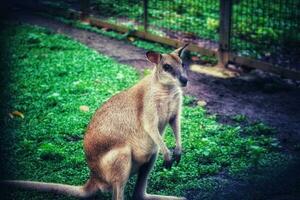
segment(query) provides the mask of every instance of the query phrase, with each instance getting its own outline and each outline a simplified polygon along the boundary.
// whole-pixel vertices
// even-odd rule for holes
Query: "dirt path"
[[[261,121],[278,129],[278,136],[283,143],[290,144],[285,146],[289,148],[291,143],[300,142],[300,88],[293,84],[289,84],[281,79],[271,76],[259,73],[255,73],[247,74],[237,78],[224,79],[216,78],[198,73],[190,72],[189,77],[190,81],[186,91],[200,99],[206,101],[208,110],[210,113],[218,115],[221,122],[228,123],[232,122],[231,117],[235,115],[244,115],[248,117],[248,122]],[[120,62],[131,65],[140,70],[152,65],[145,59],[145,50],[136,47],[127,42],[113,39],[94,33],[77,29],[59,22],[28,14],[18,14],[18,21],[41,26],[52,30],[55,32],[67,35],[83,43],[99,52],[114,58]]]

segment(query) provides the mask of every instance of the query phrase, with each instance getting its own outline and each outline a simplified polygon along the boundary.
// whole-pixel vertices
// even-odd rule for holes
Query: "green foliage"
[[[120,64],[108,57],[100,54],[73,40],[64,36],[55,34],[43,29],[26,25],[15,25],[1,31],[0,36],[1,45],[7,49],[1,57],[1,61],[6,63],[10,70],[9,77],[10,81],[6,85],[5,92],[10,92],[10,98],[1,105],[9,112],[17,110],[24,114],[24,119],[20,118],[5,116],[4,134],[0,136],[1,145],[5,155],[2,159],[6,169],[8,178],[24,179],[80,185],[88,179],[89,172],[85,162],[82,142],[85,129],[94,111],[104,102],[114,94],[131,86],[138,81],[139,77],[136,70],[128,66]],[[270,131],[264,124],[256,124],[247,129],[245,136],[243,129],[237,125],[224,125],[217,122],[216,116],[208,115],[203,107],[196,106],[196,98],[185,95],[182,120],[182,137],[184,150],[182,160],[179,165],[167,170],[162,168],[162,158],[160,155],[149,180],[149,192],[154,193],[178,195],[184,195],[186,190],[201,189],[207,191],[207,195],[226,182],[219,182],[213,177],[226,170],[234,177],[244,173],[243,178],[247,176],[247,170],[253,167],[260,168],[269,167],[273,157],[279,162],[284,159],[289,160],[283,154],[279,153],[280,147],[278,140],[270,136],[259,134]],[[49,199],[58,198],[47,194],[39,194],[28,192],[17,192],[10,194],[11,199]],[[170,148],[174,146],[174,139],[169,128],[164,138]],[[127,198],[132,193],[134,182],[134,177],[127,187]],[[90,107],[89,111],[84,112],[78,108],[82,105]],[[62,200],[71,198],[61,196]],[[106,193],[104,197],[109,198]]]
[[[254,123],[249,126],[245,128],[245,132],[252,135],[268,135],[273,134],[275,133],[275,129],[264,124],[260,122],[256,122],[258,123]]]
[[[209,30],[214,30],[218,29],[219,25],[219,20],[218,20],[211,18],[207,18],[206,25]]]
[[[192,106],[196,104],[197,100],[195,97],[186,95],[185,97],[184,95],[183,104],[183,105],[188,106]]]
[[[248,118],[244,115],[236,115],[232,117],[233,120],[237,122],[245,122],[247,119]]]

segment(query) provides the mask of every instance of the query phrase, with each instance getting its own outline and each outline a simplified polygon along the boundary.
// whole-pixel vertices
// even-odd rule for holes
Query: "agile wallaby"
[[[120,200],[124,199],[123,194],[126,183],[131,175],[138,174],[137,182],[134,190],[133,197],[134,200],[183,200],[186,198],[169,196],[151,195],[146,193],[147,181],[148,176],[155,162],[159,148],[164,157],[164,166],[170,168],[175,160],[179,162],[182,150],[180,127],[180,121],[182,98],[182,92],[181,88],[187,85],[187,81],[186,71],[181,58],[187,46],[187,45],[168,54],[161,54],[153,52],[147,52],[146,56],[155,66],[151,74],[147,76],[131,88],[114,96],[105,103],[101,108],[97,110],[88,126],[84,139],[84,148],[87,162],[90,169],[90,178],[84,186],[73,186],[61,184],[48,183],[28,181],[7,181],[1,182],[6,185],[23,188],[65,194],[83,198],[87,198],[92,196],[99,190],[104,191],[109,190],[113,191],[113,200]],[[176,140],[176,146],[173,152],[173,159],[170,152],[163,140],[162,135],[167,124],[171,124]]]

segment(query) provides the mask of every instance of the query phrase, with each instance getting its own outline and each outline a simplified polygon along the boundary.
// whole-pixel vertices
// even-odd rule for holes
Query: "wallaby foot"
[[[144,200],[186,200],[186,198],[182,197],[169,196],[157,195],[146,194],[143,199]]]
[[[138,174],[138,178],[136,184],[133,195],[133,200],[186,200],[186,198],[182,197],[168,196],[156,195],[146,194],[147,180],[147,178],[155,162],[157,155],[158,154],[154,154],[151,158],[148,163],[146,163],[140,167]]]

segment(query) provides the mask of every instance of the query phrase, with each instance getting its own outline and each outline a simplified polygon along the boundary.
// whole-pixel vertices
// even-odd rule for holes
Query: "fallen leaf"
[[[205,125],[203,124],[201,124],[199,125],[201,129],[205,129]]]
[[[128,37],[128,40],[132,42],[136,40],[135,39],[134,37]]]
[[[11,119],[15,118],[14,117],[12,113],[10,113],[8,114]]]
[[[208,104],[203,100],[199,100],[197,103],[197,105],[202,106],[206,106]]]
[[[195,56],[192,56],[191,59],[193,61],[199,61],[199,57]]]
[[[19,117],[24,118],[24,117],[23,113],[22,113],[18,111],[15,111],[11,113],[14,117],[15,116]]]
[[[271,53],[270,52],[266,52],[265,55],[265,56],[270,57],[271,55]]]
[[[83,105],[79,107],[80,110],[84,112],[88,112],[89,111],[89,107],[85,105]]]
[[[116,79],[121,80],[125,78],[125,77],[122,73],[118,73],[116,77]]]
[[[101,83],[101,80],[97,79],[95,79],[96,84],[97,83]]]
[[[81,20],[81,23],[85,25],[89,25],[90,24],[90,20],[88,19],[85,19]]]

